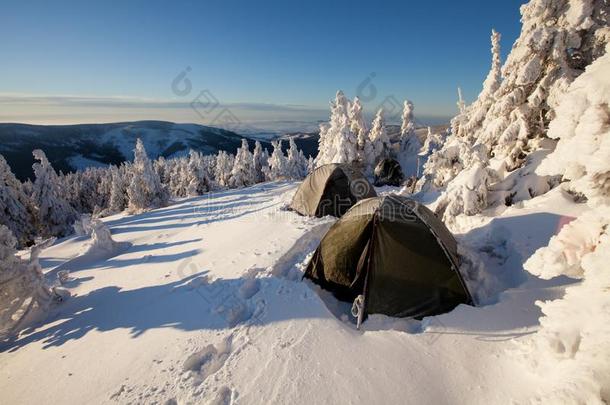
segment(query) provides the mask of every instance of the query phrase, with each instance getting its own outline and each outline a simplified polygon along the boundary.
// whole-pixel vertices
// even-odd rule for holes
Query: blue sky
[[[461,86],[468,102],[476,97],[490,64],[489,38],[492,27],[502,33],[503,57],[507,54],[519,32],[519,6],[523,1],[345,1],[201,1],[197,2],[167,1],[28,2],[2,0],[0,17],[0,71],[3,99],[0,120],[82,122],[88,119],[110,121],[141,117],[139,111],[164,119],[199,122],[201,118],[175,114],[180,107],[166,108],[165,103],[153,109],[138,104],[143,101],[186,103],[206,88],[223,104],[266,105],[292,106],[297,118],[304,109],[303,120],[323,114],[336,90],[341,89],[351,98],[356,95],[358,86],[372,73],[377,96],[364,105],[371,111],[388,96],[412,99],[420,116],[449,116],[455,113],[456,86]],[[173,94],[171,82],[187,66],[191,68],[187,76],[192,85],[192,92],[184,96]],[[109,105],[117,98],[131,101],[101,108],[79,102],[79,97],[104,99]],[[32,101],[36,96],[54,97],[52,104]],[[261,120],[281,117],[258,112]],[[247,113],[257,117],[256,109]],[[22,102],[14,101],[26,94]]]

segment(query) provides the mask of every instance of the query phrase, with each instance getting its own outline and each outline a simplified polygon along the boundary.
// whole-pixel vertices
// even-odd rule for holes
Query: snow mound
[[[601,404],[610,402],[610,374],[607,369],[610,362],[610,294],[610,273],[607,268],[610,257],[610,209],[606,207],[597,211],[590,211],[564,227],[558,235],[552,239],[548,247],[541,249],[526,262],[524,267],[529,271],[544,277],[551,277],[563,274],[582,277],[580,284],[567,288],[563,299],[536,303],[545,315],[540,319],[541,326],[539,332],[530,340],[523,343],[521,349],[534,370],[545,377],[545,384],[537,398],[541,403],[574,403]]]
[[[85,232],[90,232],[90,240],[84,246],[80,254],[76,257],[64,263],[56,269],[58,273],[65,270],[73,271],[83,269],[96,263],[107,260],[128,250],[133,245],[129,242],[117,242],[112,239],[111,231],[105,223],[99,220],[93,220],[88,223],[86,218],[82,218],[80,224],[86,224],[84,228]]]

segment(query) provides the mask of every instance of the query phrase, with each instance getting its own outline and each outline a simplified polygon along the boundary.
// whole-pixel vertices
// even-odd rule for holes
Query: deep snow
[[[468,263],[469,283],[479,302],[479,307],[460,306],[450,313],[416,322],[372,315],[360,331],[356,330],[345,306],[300,277],[302,267],[333,220],[304,218],[284,209],[298,184],[280,181],[183,200],[170,206],[134,216],[122,214],[104,218],[120,248],[111,257],[86,254],[92,243],[88,236],[75,236],[61,240],[40,255],[48,279],[55,280],[61,270],[71,270],[65,285],[73,296],[55,307],[44,321],[0,349],[0,393],[3,403],[167,403],[291,403],[521,403],[532,399],[545,382],[543,376],[530,370],[532,363],[517,351],[519,344],[527,343],[539,328],[541,312],[535,301],[562,298],[565,288],[577,282],[565,276],[544,281],[523,270],[523,262],[584,209],[558,188],[542,196],[507,209],[498,216],[458,217],[454,227]]]

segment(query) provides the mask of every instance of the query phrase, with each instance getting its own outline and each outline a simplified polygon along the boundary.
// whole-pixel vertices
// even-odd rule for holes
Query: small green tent
[[[337,298],[350,302],[361,295],[363,302],[360,316],[376,313],[399,317],[412,317],[419,318],[449,311],[461,303],[472,304],[472,298],[459,271],[459,258],[457,252],[457,242],[445,226],[429,209],[413,200],[397,195],[365,199],[356,204],[338,221],[327,232],[309,263],[304,276],[334,293]]]
[[[374,182],[375,186],[381,186],[385,185],[396,186],[400,186],[404,180],[404,176],[400,164],[396,159],[387,158],[380,161],[377,165],[374,170]]]
[[[328,164],[319,167],[309,174],[297,190],[290,205],[291,209],[302,215],[322,217],[328,215],[340,217],[359,200],[376,196],[374,188],[360,172],[348,165],[340,164]]]

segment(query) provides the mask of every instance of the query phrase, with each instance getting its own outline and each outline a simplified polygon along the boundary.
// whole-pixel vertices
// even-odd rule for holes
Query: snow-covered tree
[[[610,44],[605,54],[588,66],[583,74],[574,80],[560,100],[555,110],[556,118],[549,123],[548,137],[558,140],[555,150],[544,158],[537,171],[547,175],[562,175],[564,189],[585,199],[588,207],[578,218],[562,227],[559,233],[551,238],[547,246],[536,251],[523,265],[527,271],[543,279],[565,276],[582,280],[566,289],[565,296],[560,300],[537,302],[544,316],[540,317],[540,329],[525,349],[549,357],[556,372],[549,374],[544,361],[538,361],[530,368],[545,378],[545,384],[537,394],[544,401],[550,403],[603,403],[603,387],[607,386],[607,360],[610,356],[610,349],[607,344],[610,316],[606,309],[610,306],[608,263],[610,259],[610,152]],[[565,320],[576,320],[566,324]]]
[[[167,204],[168,200],[168,193],[161,183],[158,174],[154,171],[152,163],[148,157],[142,141],[138,138],[134,151],[134,161],[132,167],[132,174],[131,181],[128,187],[127,192],[129,200],[129,209],[136,212],[148,209],[161,207]]]
[[[209,191],[218,190],[219,186],[215,178],[216,156],[211,154],[209,155],[203,155],[202,160],[205,173],[209,181]]]
[[[593,207],[610,204],[610,46],[605,54],[587,67],[586,72],[575,80],[561,99],[556,109],[556,118],[549,124],[548,137],[558,140],[555,150],[542,161],[536,172],[545,175],[559,175],[570,182],[565,186],[573,192],[583,195]]]
[[[293,138],[289,138],[289,148],[287,152],[286,167],[287,173],[287,177],[291,179],[297,180],[302,179],[306,176],[307,172],[307,168],[308,162],[301,151],[299,151]]]
[[[604,1],[595,0],[567,1],[532,0],[521,8],[523,28],[499,74],[499,34],[492,32],[492,67],[477,100],[452,121],[452,134],[445,143],[444,147],[431,156],[425,169],[426,186],[447,184],[463,170],[468,170],[479,163],[494,172],[495,183],[489,185],[487,201],[488,205],[509,204],[542,194],[556,184],[556,178],[538,175],[536,169],[545,153],[554,148],[554,142],[547,137],[548,123],[557,116],[558,103],[570,84],[583,72],[583,68],[602,55],[609,38],[607,6]],[[456,154],[457,150],[467,151],[466,155]],[[476,151],[477,160],[470,151]]]
[[[415,130],[414,109],[413,102],[406,100],[403,108],[401,129],[400,144],[400,150],[398,158],[404,173],[408,177],[415,176],[417,171],[418,159],[417,155],[420,151],[422,146],[418,136]]]
[[[459,86],[457,90],[458,92],[458,99],[457,103],[458,111],[459,114],[463,114],[465,110],[466,106],[466,105],[463,99],[462,92],[460,87]]]
[[[188,158],[183,156],[175,158],[166,161],[166,171],[169,175],[169,180],[168,185],[171,195],[177,197],[186,197],[188,194]]]
[[[230,185],[231,174],[234,164],[234,156],[224,151],[219,151],[216,160],[215,172],[215,176],[214,176],[220,187],[229,187]]]
[[[490,71],[483,83],[483,87],[476,101],[471,105],[465,108],[460,89],[458,89],[458,106],[459,114],[451,121],[452,131],[456,136],[469,137],[470,141],[475,134],[472,132],[481,124],[485,117],[494,100],[494,94],[498,89],[502,81],[501,69],[500,44],[501,35],[492,29],[491,40],[491,47],[492,59]]]
[[[438,132],[433,132],[429,125],[427,129],[427,134],[424,143],[419,151],[419,155],[426,158],[433,152],[441,147],[444,143],[444,138],[442,133]]]
[[[307,174],[308,174],[312,173],[315,169],[315,159],[311,156],[309,156],[307,164]]]
[[[196,196],[204,194],[206,192],[210,191],[211,187],[203,156],[200,152],[195,151],[191,149],[189,152],[189,156],[186,171],[186,176],[185,180],[186,186],[186,192],[188,196]]]
[[[349,116],[351,132],[355,135],[357,143],[356,159],[356,163],[360,168],[364,169],[366,162],[365,152],[366,146],[369,141],[368,133],[363,114],[363,108],[359,98],[355,97],[353,102],[349,106]]]
[[[286,179],[288,176],[288,170],[286,157],[281,149],[282,139],[276,141],[272,141],[273,152],[269,160],[269,165],[268,180],[272,181]]]
[[[68,235],[72,230],[72,224],[78,217],[77,213],[69,204],[63,196],[64,192],[61,188],[58,176],[43,151],[38,149],[33,151],[33,155],[38,162],[33,164],[35,179],[32,192],[32,202],[34,206],[36,218],[36,224],[38,228],[38,234],[43,237],[57,236],[62,237]]]
[[[268,166],[268,160],[267,162],[268,157],[260,142],[256,140],[253,155],[254,166],[255,178],[255,183],[265,182],[265,177],[264,168]]]
[[[246,139],[242,139],[242,145],[237,151],[231,172],[230,187],[243,187],[255,184],[256,180],[256,174],[253,155],[250,151],[248,143]]]
[[[19,247],[24,247],[32,243],[35,237],[34,216],[33,208],[30,199],[24,191],[23,185],[14,175],[4,157],[0,154],[0,225],[4,225],[10,229],[13,234],[17,239]]]
[[[366,143],[364,152],[365,160],[365,173],[371,175],[374,169],[379,161],[390,156],[391,146],[386,130],[383,111],[381,107],[377,112],[373,121],[371,129],[369,133],[369,142]]]
[[[168,186],[170,182],[171,173],[170,172],[170,168],[171,164],[168,164],[167,160],[163,156],[159,156],[153,163],[153,167],[163,185]]]
[[[342,91],[338,90],[335,100],[331,105],[331,113],[330,120],[328,124],[321,125],[320,129],[319,150],[316,160],[317,166],[332,163],[352,163],[356,161],[357,157],[357,136],[352,132],[350,119],[348,115],[349,109],[349,102]]]
[[[457,215],[463,213],[467,215],[472,215],[480,212],[488,206],[488,189],[490,185],[496,181],[495,172],[487,167],[482,163],[475,163],[465,170],[461,171],[455,179],[449,185],[444,193],[438,198],[435,212],[446,224],[451,225]]]
[[[29,261],[25,261],[16,255],[17,240],[6,226],[0,224],[0,341],[13,336],[26,326],[28,322],[36,319],[36,313],[46,311],[54,296],[53,292],[46,282],[38,261],[38,256],[41,249],[48,246],[53,239],[43,244],[32,248]]]
[[[127,190],[128,186],[131,182],[129,176],[130,171],[125,164],[118,167],[111,167],[111,185],[110,196],[107,210],[109,215],[110,214],[121,212],[128,207],[128,199]]]

